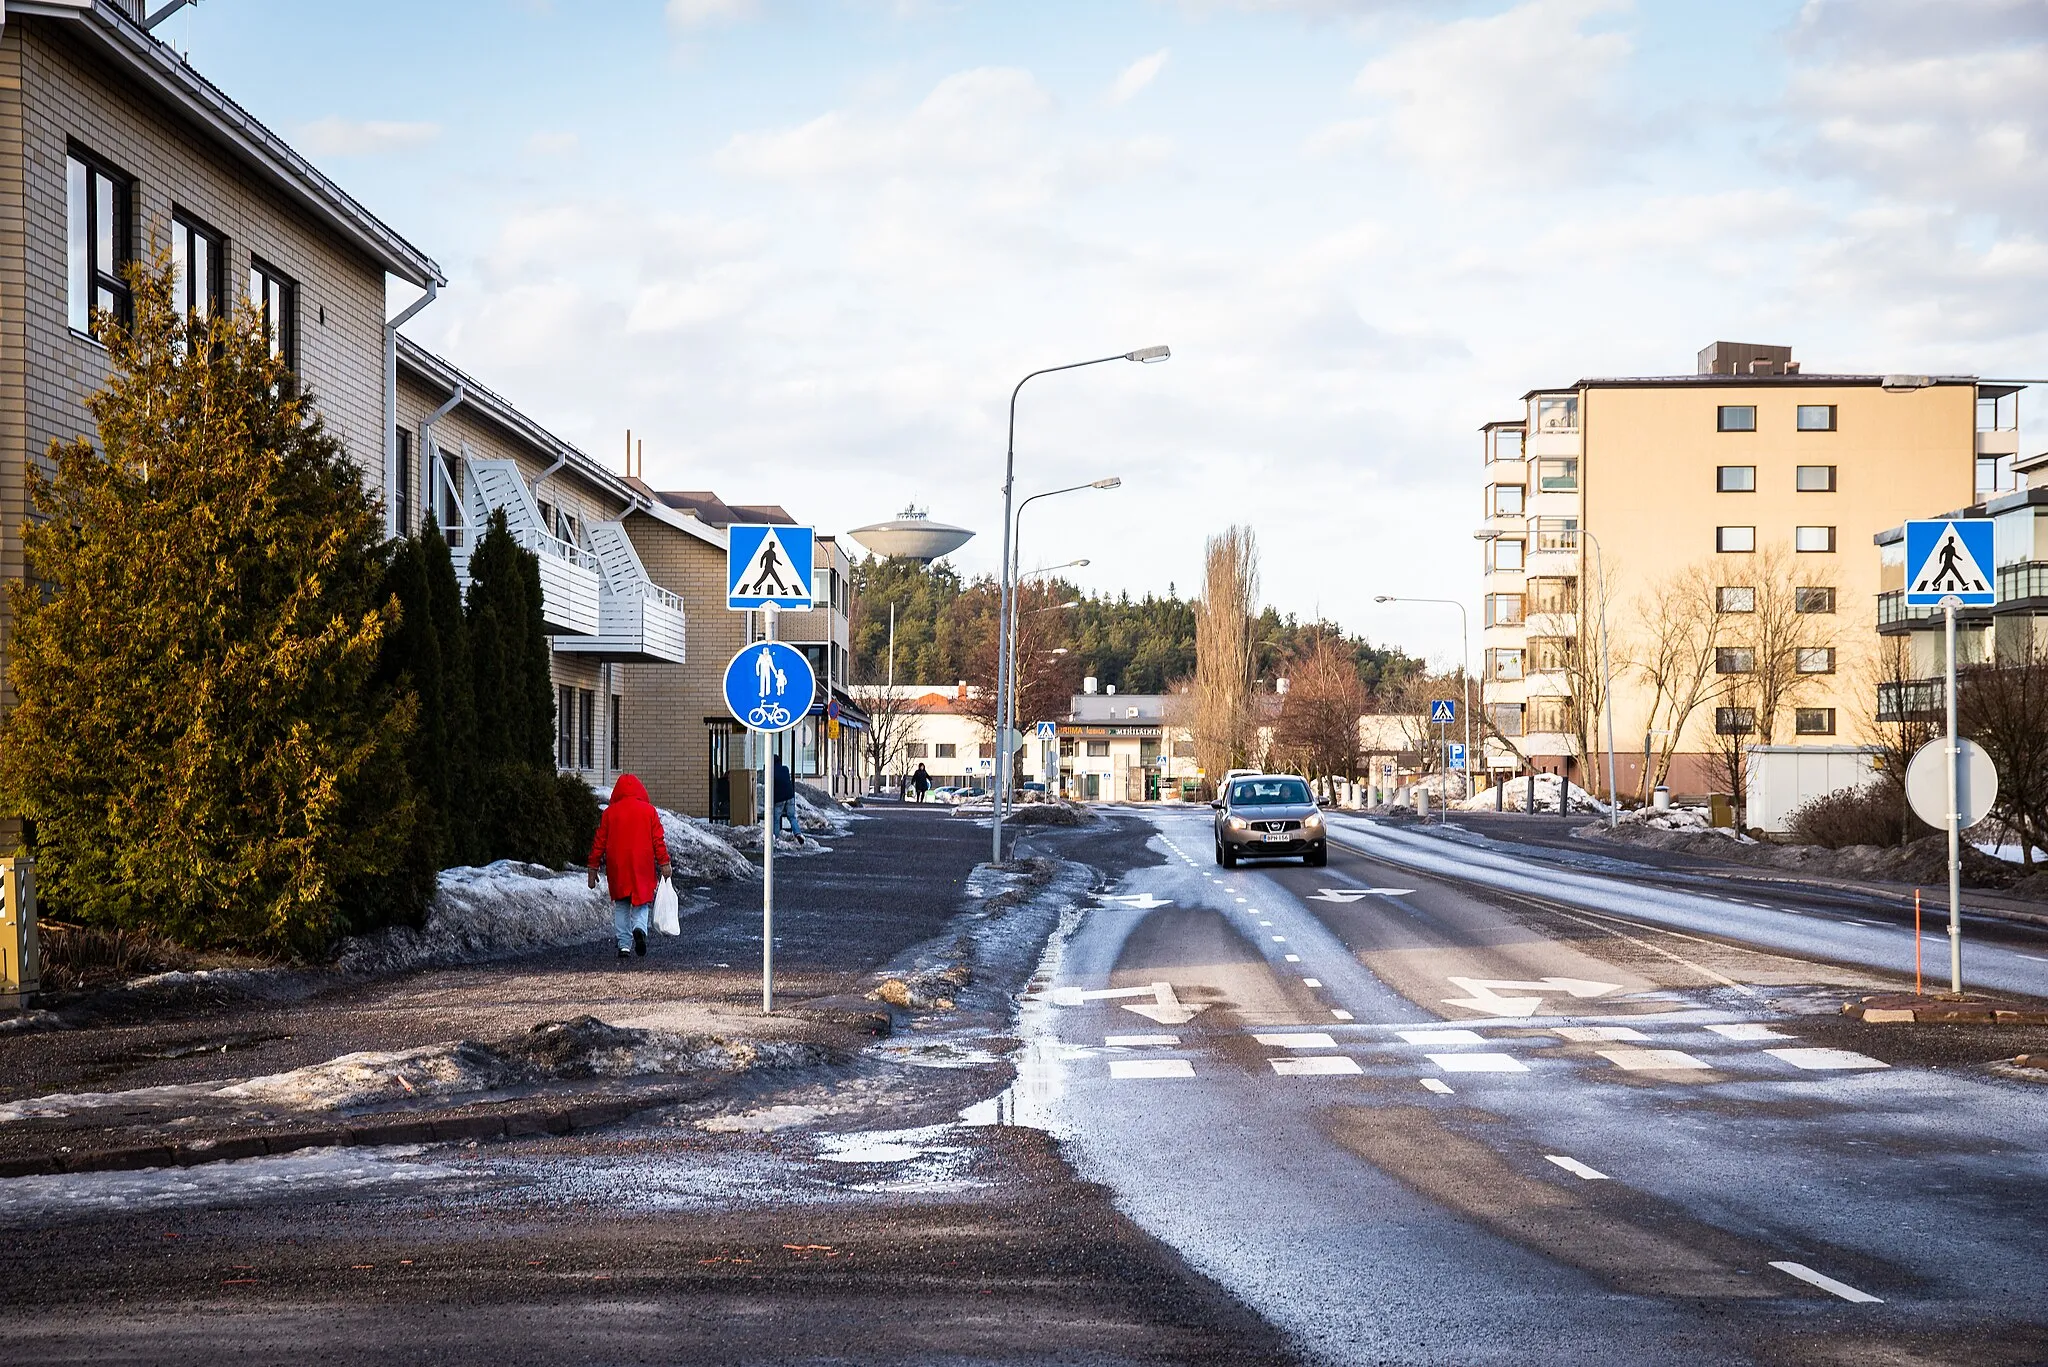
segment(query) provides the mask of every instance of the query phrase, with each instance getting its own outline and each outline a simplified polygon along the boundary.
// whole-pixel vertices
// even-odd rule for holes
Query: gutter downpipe
[[[438,282],[429,277],[423,295],[385,324],[384,385],[385,464],[384,495],[387,539],[401,534],[395,523],[396,511],[395,486],[397,478],[398,451],[397,378],[397,349],[398,329],[438,297]],[[458,384],[455,397],[422,426],[422,447],[426,429],[451,409],[464,395]]]

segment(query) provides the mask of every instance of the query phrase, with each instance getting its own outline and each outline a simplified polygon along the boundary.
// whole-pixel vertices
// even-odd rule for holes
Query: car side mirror
[[[1326,797],[1317,799],[1317,807],[1326,809],[1334,807],[1335,803],[1333,799]]]
[[[1219,800],[1213,800],[1208,804],[1212,809],[1219,810],[1223,810],[1225,805],[1223,801]]]

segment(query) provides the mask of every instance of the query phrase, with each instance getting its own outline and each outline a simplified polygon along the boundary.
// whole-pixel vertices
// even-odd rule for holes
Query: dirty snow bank
[[[1782,844],[1732,837],[1730,832],[1708,828],[1670,828],[1625,818],[1614,832],[1599,824],[1575,830],[1574,837],[1637,844],[1827,878],[1858,879],[1935,886],[1946,883],[1947,849],[1945,834],[1930,835],[1903,848],[1862,845],[1833,850],[1814,845]],[[1963,885],[1981,889],[2013,888],[2022,870],[1966,844],[1962,851]],[[2023,896],[2039,896],[2041,891],[2023,886],[2013,889]]]
[[[1567,786],[1563,777],[1553,774],[1538,774],[1536,778],[1536,808],[1538,812],[1555,812],[1559,810],[1560,791]],[[1504,790],[1499,796],[1504,810],[1524,811],[1528,809],[1529,779],[1525,776],[1508,780],[1499,786]],[[1606,814],[1607,805],[1577,784],[1568,784],[1568,791],[1572,814]],[[1489,789],[1453,803],[1454,809],[1470,811],[1493,811],[1497,793]]]
[[[713,827],[710,823],[658,808],[674,871],[680,877],[697,881],[718,882],[759,878],[758,868],[736,851],[733,845],[721,836],[724,828]]]
[[[583,871],[559,872],[542,866],[506,860],[475,868],[442,870],[427,922],[424,928],[394,927],[348,940],[337,958],[337,967],[350,974],[380,974],[509,956],[549,946],[599,938],[612,932],[609,902],[602,889],[588,889]]]

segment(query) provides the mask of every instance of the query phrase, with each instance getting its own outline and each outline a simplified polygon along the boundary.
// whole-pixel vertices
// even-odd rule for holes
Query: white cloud
[[[670,28],[685,31],[716,24],[730,23],[749,17],[755,9],[755,0],[666,0],[665,15]]]
[[[357,121],[331,116],[299,126],[296,137],[298,144],[311,155],[334,157],[369,156],[415,149],[437,140],[443,130],[437,122]]]
[[[1579,169],[1597,153],[1619,150],[1630,130],[1614,96],[1615,81],[1634,49],[1626,33],[1589,28],[1591,20],[1630,9],[1629,0],[1530,0],[1500,14],[1436,25],[1409,36],[1361,70],[1354,89],[1384,104],[1383,128],[1389,145],[1439,178],[1461,183],[1502,178],[1542,183]]]
[[[542,130],[532,133],[525,142],[525,151],[532,156],[553,158],[571,155],[580,149],[580,136],[574,132]]]
[[[1166,65],[1169,57],[1169,49],[1163,48],[1133,62],[1122,70],[1112,84],[1107,97],[1110,103],[1117,104],[1127,102],[1151,84]]]
[[[1050,98],[1029,73],[1015,68],[978,68],[949,75],[906,117],[862,117],[842,110],[829,112],[790,129],[736,134],[714,156],[714,166],[731,174],[772,179],[806,179],[879,174],[949,172],[1013,165],[1024,144],[1023,129],[1051,108]]]

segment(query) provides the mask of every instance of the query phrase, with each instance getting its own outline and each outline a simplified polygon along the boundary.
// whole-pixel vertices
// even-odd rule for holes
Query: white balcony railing
[[[566,653],[590,655],[617,662],[652,663],[682,663],[685,659],[686,616],[680,597],[652,583],[621,522],[589,523],[586,529],[592,548],[587,554],[598,569],[601,582],[598,629],[592,636],[557,639],[556,650]]]

